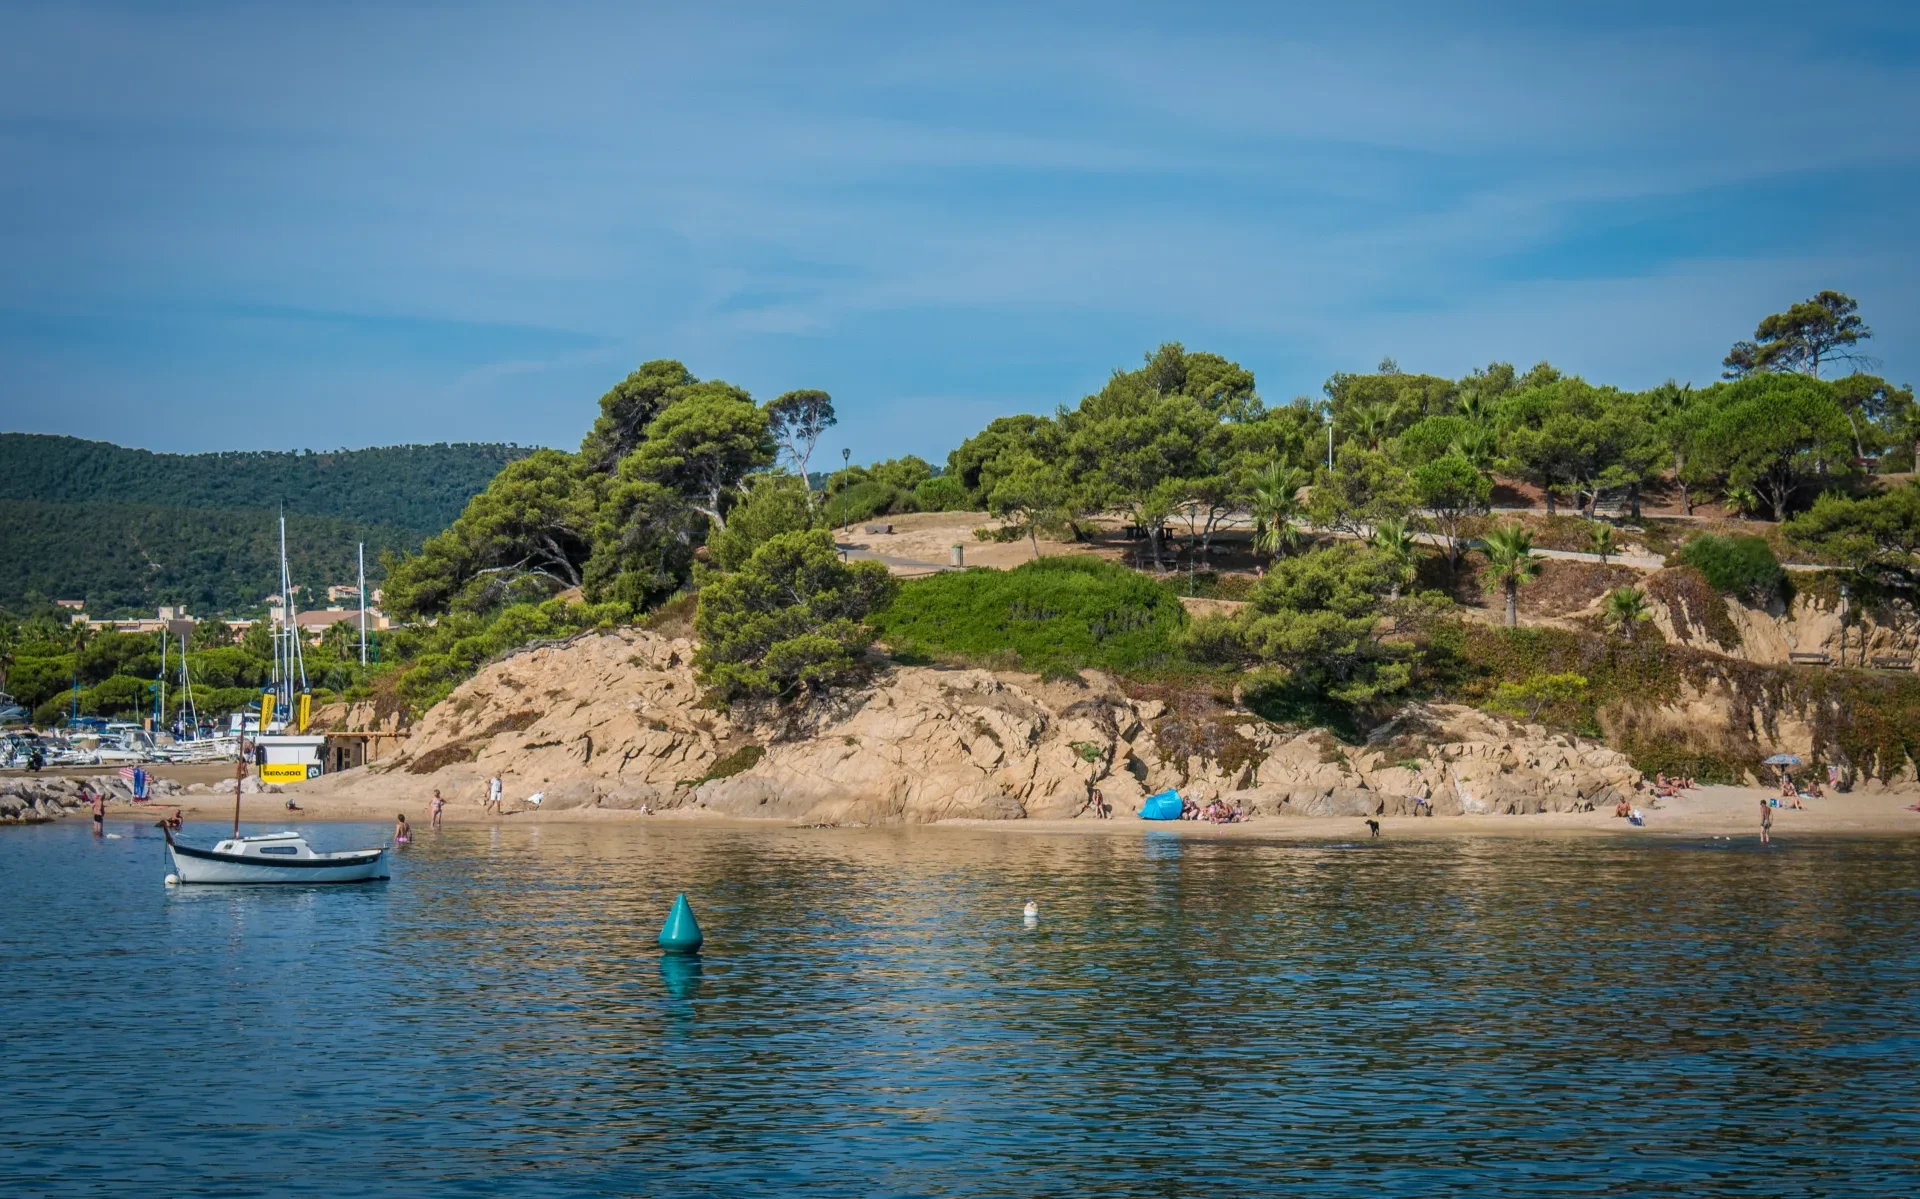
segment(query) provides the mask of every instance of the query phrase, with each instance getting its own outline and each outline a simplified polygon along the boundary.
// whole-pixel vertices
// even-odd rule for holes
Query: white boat
[[[390,878],[385,847],[316,854],[298,832],[286,831],[223,840],[210,849],[181,845],[174,840],[170,830],[164,830],[179,883],[316,883],[369,881]]]

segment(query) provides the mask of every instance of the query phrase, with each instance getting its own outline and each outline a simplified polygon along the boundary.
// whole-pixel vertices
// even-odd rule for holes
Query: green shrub
[[[855,483],[830,498],[825,505],[825,514],[833,524],[843,525],[865,521],[890,513],[914,511],[912,494],[873,479]]]
[[[700,779],[689,780],[694,787],[709,781],[731,778],[750,769],[765,756],[765,747],[757,744],[749,744],[718,758]]]
[[[1494,710],[1517,716],[1531,722],[1539,720],[1543,711],[1553,707],[1575,703],[1583,697],[1588,687],[1588,679],[1576,673],[1564,673],[1537,675],[1523,681],[1503,682],[1498,685],[1488,706]]]
[[[914,488],[913,497],[917,510],[924,512],[968,511],[970,498],[965,486],[957,479],[945,475],[924,480]]]
[[[905,584],[892,606],[875,619],[876,632],[898,653],[925,654],[977,661],[1002,661],[1028,670],[1127,669],[1168,665],[1175,659],[1174,638],[1186,625],[1185,613],[1175,598],[1152,580],[1118,565],[1088,555],[1038,559],[1010,571],[977,570],[945,573]]]
[[[1773,550],[1763,537],[1739,534],[1720,536],[1708,534],[1690,540],[1674,557],[1674,563],[1695,567],[1719,593],[1763,604],[1785,593],[1785,575]]]
[[[1009,543],[1021,540],[1026,536],[1026,531],[1022,526],[1015,524],[993,527],[981,527],[973,530],[973,535],[977,540],[994,543]]]

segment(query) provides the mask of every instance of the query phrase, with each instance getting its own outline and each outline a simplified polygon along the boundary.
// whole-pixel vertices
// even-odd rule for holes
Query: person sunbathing
[[[1629,802],[1623,798],[1616,806],[1616,809],[1614,814],[1616,818],[1629,818],[1632,810]]]

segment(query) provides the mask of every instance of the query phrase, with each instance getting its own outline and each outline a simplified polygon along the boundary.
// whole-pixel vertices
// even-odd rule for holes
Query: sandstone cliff
[[[762,741],[701,704],[691,669],[691,642],[624,629],[523,652],[488,666],[425,716],[402,751],[374,765],[309,784],[312,793],[379,794],[418,801],[436,788],[453,803],[479,804],[491,776],[503,777],[511,807],[540,791],[544,808],[701,808],[721,814],[829,823],[917,823],[960,818],[1062,818],[1076,816],[1095,787],[1123,814],[1136,811],[1146,795],[1173,785],[1200,802],[1226,797],[1260,815],[1324,816],[1407,813],[1418,795],[1440,813],[1557,811],[1640,788],[1640,777],[1625,758],[1604,746],[1458,707],[1416,707],[1361,747],[1345,746],[1321,730],[1291,735],[1243,715],[1227,717],[1197,744],[1163,700],[1131,695],[1113,680],[1089,672],[1083,686],[979,669],[891,668],[800,739]]]

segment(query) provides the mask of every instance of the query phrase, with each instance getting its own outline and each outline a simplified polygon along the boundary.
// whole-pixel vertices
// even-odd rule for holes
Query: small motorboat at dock
[[[210,849],[182,845],[162,826],[179,883],[321,883],[370,881],[390,878],[385,847],[316,854],[299,832],[284,831],[223,840]]]

